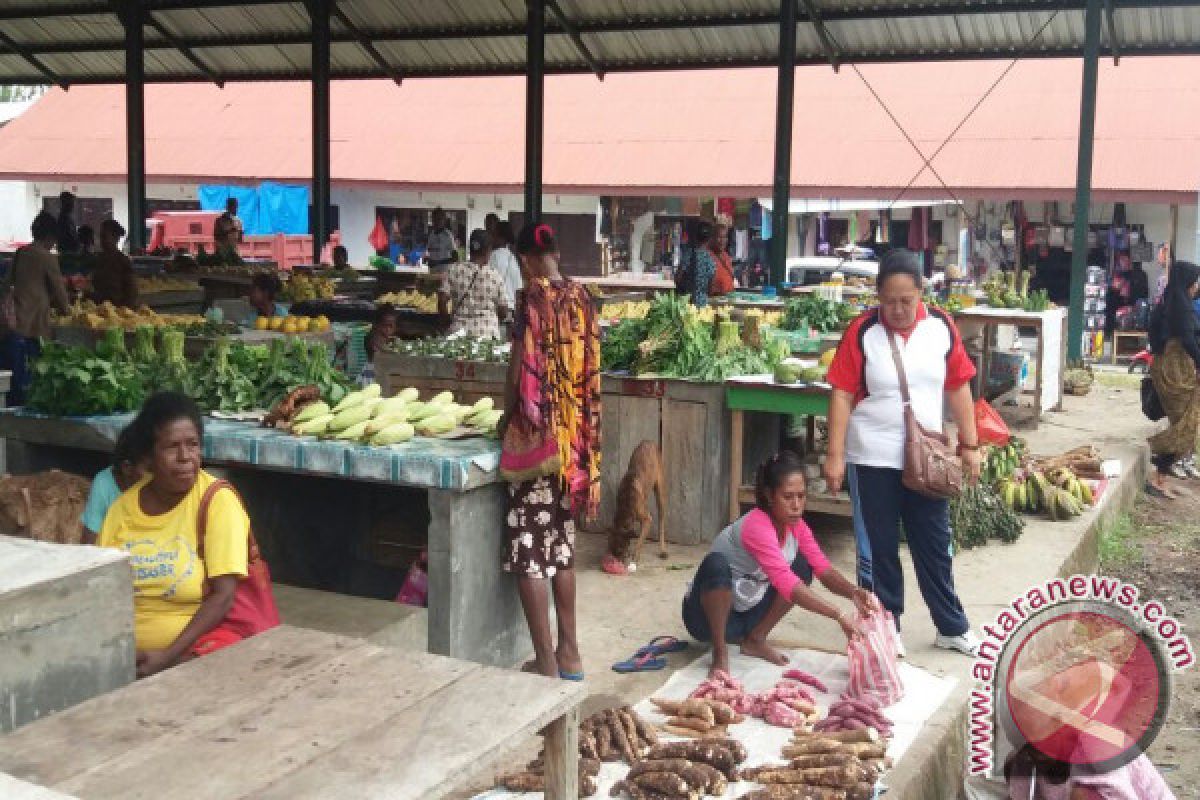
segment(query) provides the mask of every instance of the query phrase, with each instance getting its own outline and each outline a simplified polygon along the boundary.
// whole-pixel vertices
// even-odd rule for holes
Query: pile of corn
[[[435,437],[465,427],[480,435],[495,436],[502,412],[493,409],[493,401],[489,398],[482,399],[470,407],[456,403],[451,392],[441,392],[425,402],[420,401],[418,389],[408,387],[389,398],[382,398],[379,384],[372,384],[363,389],[349,394],[333,408],[322,401],[306,406],[294,420],[291,428],[292,434],[358,442],[375,446],[384,446],[403,443],[416,436]]]

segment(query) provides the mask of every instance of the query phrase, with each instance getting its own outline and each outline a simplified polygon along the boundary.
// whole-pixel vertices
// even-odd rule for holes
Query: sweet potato
[[[630,745],[634,758],[639,758],[641,753],[644,748],[640,745],[640,739],[636,725],[633,719],[631,709],[624,707],[615,712],[617,717],[623,728]]]
[[[649,700],[653,705],[665,714],[669,716],[677,716],[680,712],[679,710],[684,701],[677,701],[653,697]]]
[[[603,724],[598,724],[595,729],[595,733],[597,745],[597,752],[600,759],[604,761],[617,761],[620,757],[620,753],[613,747],[612,731],[606,720]]]
[[[715,724],[727,725],[737,723],[740,716],[731,706],[718,700],[707,699],[702,702],[708,705],[712,712]],[[743,717],[740,721],[745,721]]]
[[[847,731],[830,732],[822,735],[823,738],[831,739],[846,743],[878,743],[881,738],[878,731],[870,727],[862,729]]]
[[[616,711],[610,709],[604,713],[611,732],[612,740],[615,748],[620,757],[628,763],[633,764],[638,760],[638,756],[629,740],[626,730]]]
[[[826,739],[822,737],[814,736],[784,747],[783,755],[788,758],[804,755],[812,755],[842,751],[846,745],[833,739]]]
[[[843,743],[842,747],[845,752],[851,753],[862,759],[881,759],[885,757],[886,749],[882,743]]]
[[[707,731],[699,731],[692,727],[684,727],[673,724],[667,724],[661,729],[667,734],[680,737],[694,739],[708,739],[724,737],[726,732],[724,728],[719,726]],[[699,720],[690,720],[690,721],[701,724]]]
[[[747,759],[748,755],[746,748],[741,742],[734,738],[726,737],[724,738],[715,740],[715,743],[723,747],[729,751],[735,762],[739,764],[743,762]]]
[[[664,742],[655,747],[646,755],[646,759],[682,758],[695,762],[706,763],[720,771],[729,780],[733,780],[738,762],[729,748],[711,741],[689,741],[685,742]]]
[[[667,725],[679,728],[688,728],[702,733],[706,733],[713,729],[714,725],[710,722],[701,718],[676,716],[668,719]]]
[[[680,775],[664,772],[643,773],[628,780],[640,787],[675,797],[693,795],[688,784]]]
[[[702,720],[708,723],[709,728],[716,724],[713,709],[703,700],[690,699],[680,704],[676,716],[683,717],[690,717]]]
[[[728,789],[726,776],[713,766],[702,762],[690,762],[692,770],[698,771],[705,776],[706,781],[704,789],[708,795],[722,796]]]
[[[804,769],[817,767],[844,766],[856,764],[858,760],[854,754],[843,752],[828,753],[799,756],[791,760],[790,767],[796,769]]]
[[[649,724],[639,715],[631,710],[630,715],[634,721],[641,747],[643,751],[657,744],[659,740],[657,732],[653,725]]]
[[[777,784],[758,789],[742,796],[741,800],[847,800],[847,793],[843,790],[824,787],[801,785],[789,785]]]
[[[754,781],[765,784],[804,784],[812,786],[825,786],[839,788],[857,784],[859,776],[855,770],[847,765],[839,767],[823,767],[804,769],[793,769],[759,770],[754,773]]]

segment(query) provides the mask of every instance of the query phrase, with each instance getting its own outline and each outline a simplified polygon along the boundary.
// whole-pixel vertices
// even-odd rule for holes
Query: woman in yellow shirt
[[[249,519],[237,495],[229,489],[218,489],[208,508],[203,552],[198,552],[198,523],[202,497],[215,479],[201,468],[203,421],[195,402],[178,393],[160,393],[149,398],[133,423],[149,459],[150,473],[118,498],[106,516],[97,544],[128,552],[133,573],[137,676],[145,677],[229,642],[218,628],[229,612],[239,580],[248,573]],[[206,641],[206,637],[222,639],[220,643]]]

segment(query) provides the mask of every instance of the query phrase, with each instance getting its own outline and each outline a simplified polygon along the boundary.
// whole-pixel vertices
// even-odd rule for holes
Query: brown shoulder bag
[[[902,482],[905,487],[926,497],[937,499],[952,499],[962,493],[963,477],[961,462],[951,449],[948,437],[943,433],[926,430],[918,421],[912,408],[910,393],[903,361],[894,334],[889,331],[889,341],[898,376],[899,384],[904,406],[905,439],[904,462]]]

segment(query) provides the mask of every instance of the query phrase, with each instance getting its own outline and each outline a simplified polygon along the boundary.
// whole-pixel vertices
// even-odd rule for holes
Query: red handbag
[[[249,533],[247,569],[247,578],[238,581],[231,607],[220,627],[232,630],[246,638],[280,625],[278,608],[274,599],[268,566],[262,558],[252,530]],[[220,489],[228,489],[241,499],[232,485],[226,480],[215,480],[206,490],[200,501],[197,530],[197,552],[203,556],[208,513],[213,498]],[[206,576],[205,595],[209,590],[209,584]]]

